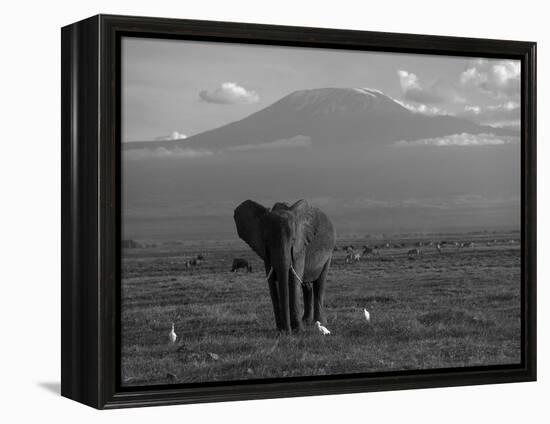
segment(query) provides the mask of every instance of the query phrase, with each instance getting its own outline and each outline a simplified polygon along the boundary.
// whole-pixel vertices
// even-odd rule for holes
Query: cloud
[[[433,116],[438,115],[453,115],[453,114],[441,108],[434,106],[428,106],[422,103],[420,104],[413,104],[405,102],[396,99],[392,99],[397,103],[414,113],[422,114],[427,115]]]
[[[184,134],[177,131],[173,131],[170,135],[164,136],[160,136],[155,138],[156,141],[166,141],[177,140],[186,139],[187,135]]]
[[[158,147],[151,149],[149,148],[128,150],[123,152],[124,159],[131,160],[137,160],[149,158],[174,158],[191,159],[214,155],[213,151],[202,149],[193,149],[176,147],[172,149],[168,149],[163,147]]]
[[[490,94],[498,98],[506,98],[518,96],[520,91],[520,80],[521,68],[520,61],[506,60],[495,60],[479,59],[470,63],[469,67],[460,74],[460,83],[463,87],[471,89],[474,88]]]
[[[464,114],[467,115],[477,116],[480,114],[481,110],[482,109],[478,106],[468,106],[468,105],[464,107]]]
[[[412,141],[407,141],[403,140],[395,143],[396,146],[434,146],[438,147],[461,146],[489,146],[510,144],[520,142],[517,136],[497,136],[491,133],[472,134],[468,133],[462,133],[460,134],[455,134],[442,137],[430,138],[423,139]]]
[[[398,70],[397,73],[399,77],[401,87],[404,99],[420,103],[428,104],[444,102],[446,96],[444,91],[440,85],[435,83],[429,85],[421,83],[416,74],[403,70]]]
[[[493,127],[500,128],[505,128],[511,130],[520,131],[521,127],[521,120],[501,120],[499,121],[495,121],[488,124],[489,125]]]
[[[299,135],[294,137],[286,139],[282,139],[271,142],[256,144],[252,144],[230,147],[224,150],[219,150],[215,151],[204,149],[197,149],[177,147],[171,148],[159,147],[130,149],[132,150],[125,150],[123,154],[125,160],[137,160],[153,158],[167,158],[190,159],[201,158],[233,151],[266,150],[289,148],[308,148],[312,146],[311,138],[306,136]]]
[[[218,87],[212,90],[204,90],[200,91],[199,96],[203,101],[211,103],[222,104],[251,104],[259,101],[259,95],[255,92],[247,89],[233,82],[224,82]]]
[[[228,148],[227,150],[234,151],[263,150],[268,149],[291,148],[301,147],[302,148],[307,148],[312,146],[311,137],[300,135],[287,139],[281,139],[271,142],[256,144],[252,144],[236,146]]]
[[[510,126],[519,127],[521,118],[520,103],[513,101],[507,101],[507,102],[483,107],[475,105],[469,105],[465,106],[463,111],[458,115],[480,124],[498,126]]]

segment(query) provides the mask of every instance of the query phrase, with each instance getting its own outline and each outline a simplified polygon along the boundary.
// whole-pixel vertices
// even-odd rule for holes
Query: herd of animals
[[[406,252],[408,257],[422,256],[425,249],[435,249],[438,253],[442,254],[444,248],[454,248],[458,249],[465,248],[474,248],[477,244],[472,241],[458,242],[460,241],[442,241],[438,242],[428,241],[423,242],[417,242],[412,244],[400,243],[392,243],[376,244],[372,246],[364,245],[357,249],[353,244],[341,246],[335,246],[333,252],[344,252],[344,264],[351,264],[355,262],[359,262],[362,258],[368,259],[370,257],[375,258],[380,256],[380,252],[385,249],[401,249],[414,246]],[[238,257],[233,260],[230,272],[234,273],[240,270],[249,273],[253,271],[252,266],[247,259]],[[202,264],[206,259],[204,255],[200,254],[194,258],[185,261],[185,268],[188,269]],[[499,241],[495,239],[481,244],[483,244],[489,247],[497,244]],[[513,244],[517,241],[512,239],[506,242]]]
[[[363,258],[374,257],[379,256],[382,249],[398,249],[410,247],[412,246],[405,243],[387,243],[383,244],[377,244],[372,246],[364,245],[360,249],[356,249],[354,245],[349,245],[341,247],[335,246],[333,251],[343,251],[345,254],[345,263],[347,264],[360,261]],[[420,241],[413,244],[411,249],[407,250],[407,256],[411,257],[418,256],[422,256],[423,252],[422,248],[427,249],[431,248],[436,249],[438,253],[442,254],[442,249],[446,247],[465,248],[475,248],[475,242],[471,241],[467,242],[451,241],[441,241],[437,242],[429,241],[424,242]],[[497,243],[497,239],[490,242],[486,242],[487,247]],[[511,240],[512,244],[515,240]]]

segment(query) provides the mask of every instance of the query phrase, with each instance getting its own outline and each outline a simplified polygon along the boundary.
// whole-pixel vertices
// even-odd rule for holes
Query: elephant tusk
[[[300,278],[292,265],[292,263],[290,267],[295,276],[302,285],[304,284],[301,278]]]
[[[302,279],[301,279],[292,265],[291,264],[290,268],[295,276],[301,284],[304,284]],[[269,280],[274,270],[272,266],[271,268],[267,276],[266,275],[266,280]]]

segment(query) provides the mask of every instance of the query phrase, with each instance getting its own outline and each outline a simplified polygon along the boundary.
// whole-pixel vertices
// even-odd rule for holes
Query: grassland
[[[196,243],[192,244],[174,243],[136,249],[124,249],[122,290],[122,383],[127,386],[338,374],[519,363],[520,359],[520,251],[518,242],[512,243],[510,234],[485,236],[462,236],[477,242],[474,248],[445,247],[440,254],[434,247],[425,247],[423,257],[407,257],[408,248],[382,249],[378,258],[363,259],[360,263],[345,264],[343,252],[336,252],[327,282],[326,308],[327,326],[333,334],[323,337],[312,327],[299,335],[280,336],[274,328],[274,318],[261,263],[241,242]],[[253,272],[230,273],[231,263],[236,256],[251,260]],[[196,267],[185,269],[185,261],[199,254],[205,255],[207,261]],[[168,335],[172,321],[178,336],[177,342],[170,345]],[[366,240],[339,240],[340,245],[352,242],[356,245],[366,244]],[[371,322],[367,323],[362,315],[363,307],[371,312]],[[397,240],[412,244],[416,240]]]

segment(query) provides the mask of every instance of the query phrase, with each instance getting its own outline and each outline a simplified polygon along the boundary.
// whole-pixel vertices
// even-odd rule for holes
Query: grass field
[[[313,327],[298,335],[280,336],[275,329],[272,307],[260,260],[242,242],[194,243],[166,243],[153,247],[124,249],[122,264],[122,383],[126,386],[337,374],[520,363],[520,249],[516,234],[454,236],[455,240],[476,240],[476,248],[445,247],[440,255],[434,247],[424,247],[422,257],[407,258],[409,247],[381,250],[378,258],[363,259],[360,263],[345,264],[343,252],[335,253],[327,284],[326,305],[327,326],[333,334],[324,337]],[[231,263],[236,256],[251,260],[253,272],[230,273]],[[203,253],[207,261],[196,267],[185,269],[185,261]],[[169,343],[168,335],[172,321],[179,338],[174,345]],[[351,242],[357,246],[365,244],[366,240],[338,240],[339,246]],[[362,313],[364,307],[371,313],[371,322],[367,323]],[[389,240],[410,245],[417,240]]]

